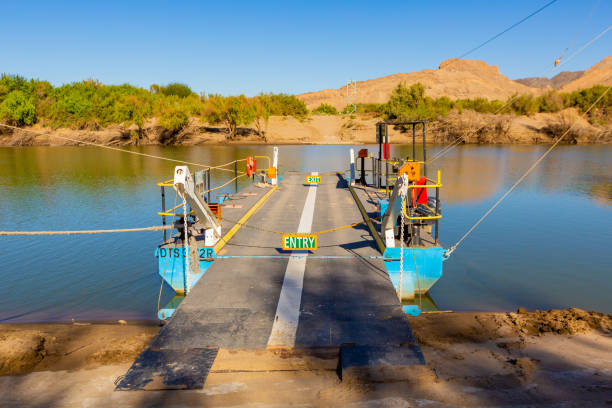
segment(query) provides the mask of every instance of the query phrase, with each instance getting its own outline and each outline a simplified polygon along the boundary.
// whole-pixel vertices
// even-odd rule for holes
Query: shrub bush
[[[319,115],[337,115],[338,113],[337,109],[333,106],[328,104],[323,103],[316,108],[312,111],[312,114]]]
[[[224,115],[234,116],[228,128],[232,129],[229,133],[234,137],[237,126],[251,124],[255,120],[257,131],[262,137],[269,115],[292,116],[302,120],[309,114],[306,105],[296,96],[284,94],[261,94],[253,98],[244,97],[198,96],[185,84],[173,83],[163,86],[153,84],[148,90],[128,85],[106,85],[94,80],[79,81],[54,88],[49,82],[25,78],[17,75],[1,74],[0,79],[0,120],[21,126],[34,124],[38,121],[56,127],[94,127],[121,124],[143,126],[147,118],[158,117],[161,125],[168,129],[177,130],[186,125],[190,117],[210,114],[215,110],[220,122],[225,122]],[[427,98],[424,85],[417,83],[408,87],[401,83],[394,89],[387,103],[357,104],[357,112],[379,115],[386,119],[414,120],[419,119],[434,119],[456,108],[459,112],[468,109],[483,113],[514,113],[520,115],[528,115],[538,112],[556,112],[573,106],[584,112],[606,91],[607,87],[598,86],[569,93],[550,91],[538,97],[530,95],[518,95],[504,102],[482,98],[451,100],[447,97]],[[612,91],[603,97],[588,115],[589,121],[603,124],[612,121]],[[313,110],[313,114],[338,114],[337,109],[327,104],[323,104]]]
[[[189,120],[189,115],[184,106],[180,102],[180,98],[176,95],[160,100],[160,108],[159,125],[168,130],[173,131],[177,131],[186,126]]]
[[[171,83],[166,86],[158,89],[163,94],[167,96],[177,96],[183,98],[185,98],[193,94],[193,92],[187,85],[180,83]]]
[[[8,94],[0,104],[0,119],[6,121],[10,124],[18,126],[31,125],[36,122],[36,109],[33,98],[29,97],[23,92],[19,90],[14,90]]]

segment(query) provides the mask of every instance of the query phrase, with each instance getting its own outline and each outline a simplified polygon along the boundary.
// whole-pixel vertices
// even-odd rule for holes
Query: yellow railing
[[[442,218],[442,215],[435,213],[435,209],[432,211],[436,214],[432,216],[413,217],[408,214],[407,210],[407,206],[406,204],[407,200],[404,200],[403,210],[405,218],[411,220],[427,220],[438,219]],[[414,184],[406,186],[408,189],[423,188],[434,188],[438,189],[442,187],[441,178],[441,173],[439,169],[437,172],[437,181],[433,184],[418,185]],[[427,179],[429,181],[434,182],[433,180]]]
[[[157,214],[162,216],[179,217],[184,217],[184,214],[178,214],[170,212],[168,212],[172,210],[170,210],[166,212],[158,212]],[[195,212],[192,210],[191,211],[187,213],[187,215],[191,215]],[[182,206],[183,204],[181,203],[180,205]]]
[[[267,159],[268,164],[268,168],[271,167],[271,160],[269,156],[254,156],[255,159],[260,158]]]
[[[169,179],[171,180],[162,181],[164,182],[157,183],[157,186],[164,187],[172,187],[174,186],[173,179]]]

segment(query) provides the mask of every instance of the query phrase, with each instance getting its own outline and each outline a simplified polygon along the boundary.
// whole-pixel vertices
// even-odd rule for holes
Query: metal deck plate
[[[116,388],[117,391],[136,390],[196,389],[203,388],[207,376],[218,352],[218,348],[194,348],[179,350],[175,349],[155,350],[147,349],[142,352]]]
[[[405,381],[417,376],[422,376],[422,369],[425,364],[425,358],[416,344],[405,344],[407,345],[345,346],[341,346],[340,359],[342,381]]]

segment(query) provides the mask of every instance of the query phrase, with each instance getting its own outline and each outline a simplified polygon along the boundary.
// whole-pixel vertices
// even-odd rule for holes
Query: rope
[[[558,69],[562,66],[568,62],[574,57],[581,52],[586,48],[599,39],[610,30],[612,29],[612,24],[584,45],[579,49],[572,54],[564,61],[551,70]]]
[[[556,2],[558,0],[553,0],[551,1],[517,22],[507,28],[501,32],[495,35],[479,45],[468,51],[458,57],[460,59],[483,47],[483,46],[496,39],[507,32],[521,24]]]
[[[611,25],[605,29],[572,54],[563,62],[557,66],[550,68],[541,74],[537,74],[533,76],[545,77],[556,69],[559,69],[563,65],[568,62],[574,57],[591,45],[605,34],[612,29],[612,25]],[[427,163],[431,163],[438,159],[446,154],[464,140],[466,136],[461,134],[457,139],[437,153],[425,162]],[[493,115],[498,114],[521,95],[516,94],[503,105],[493,113]],[[483,129],[487,125],[483,125],[474,131],[473,135]]]
[[[536,168],[539,164],[560,142],[571,130],[576,125],[577,121],[574,121],[570,127],[560,136],[556,139],[549,149],[547,149],[521,177],[496,201],[490,209],[486,211],[484,215],[445,253],[445,257],[448,258],[456,249],[474,230],[520,183]],[[587,114],[610,90],[612,86],[609,86],[587,110],[583,114],[583,116]]]
[[[158,231],[166,229],[172,229],[173,225],[168,225],[164,226],[157,226],[137,228],[119,229],[86,230],[48,231],[0,231],[0,236],[17,236],[21,235],[23,236],[46,235],[63,235],[96,234],[128,232],[151,231]]]
[[[184,233],[184,246],[185,254],[184,252],[185,264],[184,278],[185,282],[185,295],[187,295],[190,290],[191,285],[190,274],[191,276],[190,263],[190,257],[191,257],[189,245],[188,227],[187,216],[183,217]],[[187,205],[185,196],[184,195],[180,197],[183,199],[183,206],[184,214],[187,214]]]
[[[252,225],[245,222],[241,222],[225,218],[223,218],[222,221],[226,221],[231,223],[234,225],[239,225],[244,227],[253,229],[258,230],[262,232],[266,232],[281,235],[292,233],[296,233],[294,231],[290,232],[286,232],[265,228],[258,226]],[[367,221],[361,221],[328,229],[310,233],[320,235],[324,234],[338,231],[353,227],[364,223]],[[373,221],[381,217],[371,218]]]
[[[106,145],[99,144],[82,140],[75,139],[46,132],[37,131],[30,129],[21,128],[16,126],[0,123],[0,126],[16,130],[28,132],[39,135],[45,135],[62,139],[78,143],[121,152],[133,154],[145,157],[158,159],[162,160],[208,168],[231,172],[234,170],[227,169],[223,169],[216,167],[212,167],[206,164],[190,162],[174,159],[138,152],[128,150]]]
[[[559,61],[563,58],[565,54],[571,47],[577,38],[582,32],[587,23],[591,18],[595,11],[598,7],[600,4],[601,0],[598,0],[594,7],[592,9],[580,28],[579,29],[576,33],[571,40],[568,45],[558,58],[557,61]]]
[[[242,173],[237,176],[231,179],[225,183],[217,187],[213,188],[207,190],[202,192],[202,194],[218,190],[226,186],[237,179],[246,175],[246,173]]]
[[[395,260],[392,258],[386,258],[383,256],[363,256],[355,255],[351,256],[341,255],[218,255],[216,259],[279,259],[300,258],[317,259],[381,259],[386,261]]]
[[[402,301],[403,280],[403,276],[404,244],[404,235],[405,217],[403,208],[405,204],[405,196],[402,195],[400,215],[401,222],[400,223],[400,259],[399,294],[400,305]]]
[[[157,315],[159,315],[160,305],[163,288],[169,257],[166,257],[166,261],[164,265],[164,269],[161,282],[160,283],[160,287],[158,295],[157,308],[156,316]],[[175,189],[175,193],[174,204],[176,206],[177,197],[177,193]],[[174,225],[174,222],[175,216],[172,216],[172,220],[170,225]]]
[[[219,169],[227,171],[226,169],[222,169],[222,167],[225,167],[229,165],[243,161],[246,161],[246,159],[237,159],[224,164],[212,167],[209,167],[209,169]],[[231,171],[233,170],[228,170]]]

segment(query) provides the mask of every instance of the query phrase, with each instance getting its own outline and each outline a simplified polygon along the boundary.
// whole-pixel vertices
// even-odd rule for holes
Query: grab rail
[[[439,201],[439,190],[442,186],[441,179],[441,173],[439,169],[437,172],[437,181],[433,184],[415,185],[417,184],[408,185],[406,189],[425,188],[436,188],[436,208],[433,216],[420,216],[418,217],[410,216],[407,211],[407,206],[406,204],[407,200],[404,200],[403,209],[404,215],[406,219],[413,220],[426,220],[439,219],[443,217],[439,211],[438,205]],[[433,182],[433,180],[427,179],[427,181]],[[427,208],[431,210],[428,206]]]

